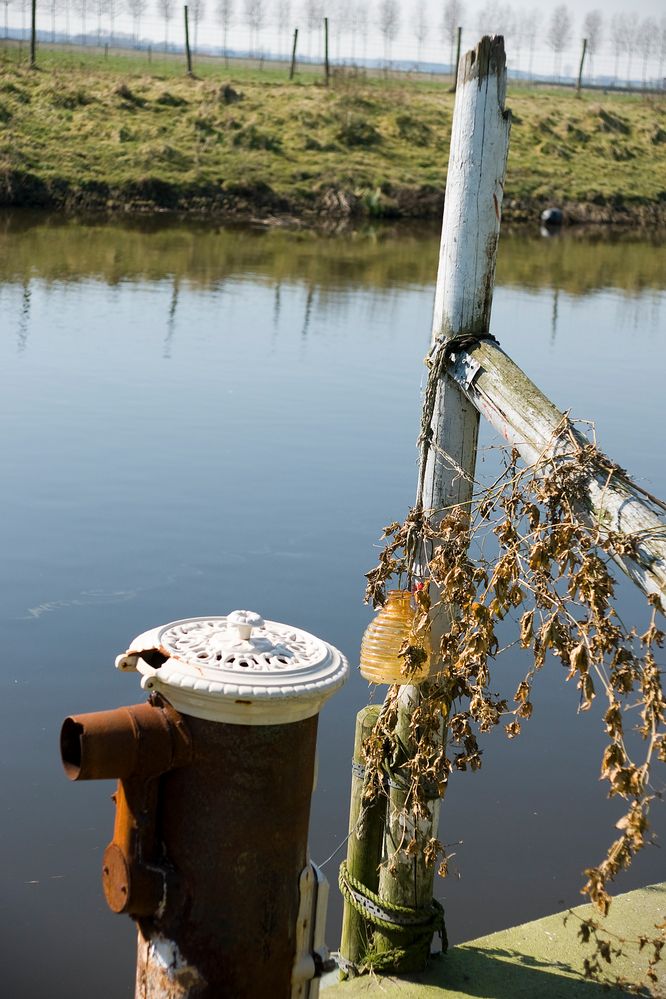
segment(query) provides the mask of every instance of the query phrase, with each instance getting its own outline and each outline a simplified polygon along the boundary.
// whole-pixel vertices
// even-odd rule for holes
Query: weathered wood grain
[[[463,354],[480,365],[469,386],[464,389],[466,397],[506,440],[517,448],[526,464],[531,465],[546,458],[572,454],[577,444],[584,446],[590,443],[576,428],[566,414],[555,406],[514,362],[496,345],[485,342]],[[666,518],[628,476],[599,454],[585,478],[586,502],[578,507],[578,514],[583,522],[599,529],[600,533],[620,532],[636,539],[636,558],[615,554],[615,561],[645,593],[659,595],[662,609],[666,612]]]

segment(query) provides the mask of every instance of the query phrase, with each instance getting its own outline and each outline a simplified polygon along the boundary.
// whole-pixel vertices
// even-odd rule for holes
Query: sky
[[[576,74],[582,38],[582,24],[585,14],[592,9],[601,10],[605,28],[599,52],[594,56],[593,71],[612,75],[617,64],[620,80],[630,73],[634,80],[642,79],[642,58],[637,51],[629,61],[625,55],[617,61],[610,48],[608,27],[613,14],[632,13],[643,19],[649,17],[666,24],[666,0],[571,0],[567,5],[572,18],[571,40],[561,57],[561,72],[565,75]],[[351,0],[322,0],[323,11],[329,15],[332,57],[383,58],[385,49],[378,27],[378,0],[362,3]],[[444,0],[424,0],[428,14],[428,34],[425,43],[419,47],[414,30],[414,11],[419,0],[397,0],[400,13],[400,31],[390,47],[390,59],[414,61],[420,56],[422,61],[440,63],[449,61],[449,45],[441,40],[440,25]],[[302,11],[305,0],[292,0],[289,30],[278,31],[275,13],[279,0],[265,0],[267,22],[260,32],[259,45],[266,51],[288,51],[293,28],[298,24],[300,31],[300,52],[316,56],[322,41],[307,32]],[[557,64],[543,37],[556,0],[495,0],[499,7],[511,7],[514,13],[537,10],[541,16],[540,36],[535,48],[532,67],[535,72],[553,74]],[[222,32],[216,12],[220,0],[203,0],[205,12],[196,32],[198,46],[222,46]],[[472,47],[480,35],[480,11],[488,5],[488,0],[462,0],[463,49]],[[164,23],[158,12],[157,0],[148,0],[147,9],[140,23],[140,37],[158,43],[164,39]],[[249,31],[242,14],[246,0],[233,0],[235,19],[229,30],[228,43],[232,48],[246,50],[250,47]],[[340,31],[340,26],[349,24],[350,15],[338,16],[340,5],[345,3],[353,9],[366,9],[370,28],[366,42],[359,32]],[[515,39],[506,31],[508,68],[524,70],[528,68],[527,46],[517,51]],[[88,10],[86,34],[94,39],[97,29],[96,7],[108,8],[104,0],[87,0]],[[182,43],[182,3],[174,0],[174,17],[169,27],[169,38]],[[27,8],[27,0],[0,0],[1,4],[9,3],[9,23],[18,27],[25,16],[20,10]],[[76,14],[77,0],[69,0],[69,26],[72,33],[81,33],[81,17]],[[656,50],[646,64],[648,78],[655,79],[662,67]],[[41,22],[49,30],[51,0],[38,0]],[[115,22],[117,31],[131,33],[132,20],[122,13]],[[56,18],[56,30],[63,31],[67,22],[62,11]],[[125,8],[125,0],[117,0],[117,7]],[[108,18],[103,18],[103,30],[108,30]],[[197,2],[190,0],[190,8]]]

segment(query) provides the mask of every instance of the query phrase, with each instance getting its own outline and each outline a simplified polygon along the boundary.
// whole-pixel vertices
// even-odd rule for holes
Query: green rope
[[[390,902],[372,891],[350,873],[344,860],[339,869],[339,888],[346,902],[371,926],[390,933],[392,937],[404,938],[404,943],[398,943],[392,948],[380,951],[370,944],[357,970],[372,969],[376,971],[412,971],[424,966],[429,956],[432,937],[435,932],[440,932],[444,951],[447,947],[443,907],[434,897],[430,905],[422,909],[416,909]]]

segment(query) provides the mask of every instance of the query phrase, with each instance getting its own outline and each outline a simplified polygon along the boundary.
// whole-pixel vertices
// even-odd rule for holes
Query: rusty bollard
[[[118,669],[141,674],[141,686],[150,693],[148,703],[66,718],[61,731],[61,752],[66,774],[72,780],[118,778],[113,839],[104,853],[102,877],[105,896],[112,911],[130,915],[139,926],[135,999],[316,999],[319,977],[327,965],[324,929],[328,885],[307,854],[307,836],[314,777],[318,713],[326,699],[345,682],[349,667],[339,651],[309,633],[238,610],[226,617],[188,618],[142,634],[117,661]]]

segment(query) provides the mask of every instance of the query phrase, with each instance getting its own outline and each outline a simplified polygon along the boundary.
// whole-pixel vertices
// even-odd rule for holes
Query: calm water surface
[[[3,789],[0,829],[3,975],[8,997],[115,997],[132,994],[134,942],[131,921],[110,915],[102,899],[98,868],[113,825],[110,782],[70,785],[60,770],[57,736],[64,715],[141,700],[136,678],[115,673],[113,659],[137,633],[170,620],[246,607],[305,628],[339,646],[354,661],[370,612],[362,603],[363,575],[373,564],[383,524],[403,517],[414,496],[422,362],[428,343],[437,255],[437,233],[373,231],[335,236],[164,225],[79,224],[9,213],[0,218],[0,289],[3,449],[1,610],[3,646],[0,749]],[[558,405],[596,423],[599,444],[652,491],[666,496],[663,456],[666,290],[666,248],[657,240],[568,237],[546,240],[535,233],[503,234],[492,330],[513,357]],[[576,714],[576,692],[552,669],[537,686],[534,717],[518,741],[489,738],[482,772],[455,776],[442,811],[441,838],[453,845],[455,876],[437,885],[454,942],[577,904],[583,866],[600,861],[616,814],[599,783],[599,719]],[[355,713],[368,700],[368,688],[355,671],[348,685],[325,709],[321,719],[319,784],[312,807],[311,850],[318,862],[332,855],[346,835],[350,757]],[[618,885],[625,890],[666,876],[659,850],[649,849]],[[491,433],[484,429],[481,472],[490,476],[498,463]],[[641,620],[641,598],[623,586],[621,611],[628,620]],[[339,940],[340,903],[334,888],[329,913],[329,944]],[[324,868],[334,884],[339,853]]]

